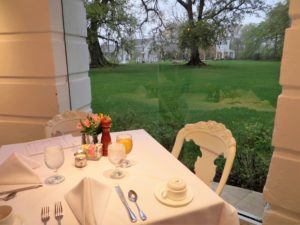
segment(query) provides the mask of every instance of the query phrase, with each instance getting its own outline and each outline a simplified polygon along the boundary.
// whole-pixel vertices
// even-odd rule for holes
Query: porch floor
[[[243,224],[247,225],[248,224],[262,224],[259,222],[255,222],[258,221],[262,221],[263,214],[266,202],[263,198],[263,197],[262,193],[229,185],[225,185],[225,186],[221,195],[222,198],[237,209],[240,215],[241,222],[241,225]],[[217,185],[217,183],[213,183],[212,186],[213,190]],[[252,218],[253,219],[248,219],[248,217]]]

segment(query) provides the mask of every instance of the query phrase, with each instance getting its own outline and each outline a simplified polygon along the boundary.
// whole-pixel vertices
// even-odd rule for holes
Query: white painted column
[[[82,0],[62,0],[63,6],[64,23],[66,44],[68,70],[70,86],[71,109],[79,109],[83,111],[91,111],[91,94],[90,79],[88,74],[89,68],[89,57],[88,46],[86,42],[87,32],[86,12]]]
[[[300,56],[300,0],[290,0],[290,10],[289,12],[292,22],[291,26],[286,32],[282,61],[281,66],[280,83],[283,89],[281,94],[278,99],[273,136],[273,144],[275,148],[266,184],[264,190],[264,196],[267,201],[269,206],[264,215],[264,225],[299,225],[300,223],[300,135]]]
[[[61,0],[1,0],[0,7],[0,145],[4,144],[28,141],[45,137],[44,128],[46,123],[53,115],[70,109],[70,105],[74,108],[90,110],[90,85],[88,76],[86,62],[88,62],[87,45],[72,42],[67,38],[68,61],[71,65],[69,69],[70,77],[71,98],[69,94],[68,75],[65,46],[62,7]],[[73,37],[73,39],[85,39],[86,33],[81,30],[86,27],[84,7],[82,1],[68,0],[75,3],[72,8],[68,3],[64,11],[70,13],[66,17],[65,27]],[[77,99],[78,92],[82,98]],[[80,91],[75,90],[80,86]],[[79,17],[80,23],[76,23]],[[67,20],[72,17],[72,21]]]

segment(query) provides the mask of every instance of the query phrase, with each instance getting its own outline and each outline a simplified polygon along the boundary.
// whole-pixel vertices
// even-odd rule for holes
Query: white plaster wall
[[[0,10],[0,120],[0,144],[12,143],[36,139],[44,137],[44,123],[51,117],[58,112],[58,108],[69,108],[64,106],[69,105],[69,98],[61,98],[64,93],[63,91],[57,91],[56,77],[60,77],[59,85],[61,90],[67,88],[66,75],[66,63],[65,58],[61,6],[60,1],[56,0],[28,0],[24,1],[18,0],[2,0]],[[51,22],[51,13],[53,18],[56,20]],[[57,10],[49,10],[55,8]]]
[[[300,55],[300,0],[291,0],[289,13],[292,20],[292,25],[286,32],[281,68],[280,83],[283,89],[281,94],[278,99],[273,136],[273,144],[275,149],[270,166],[267,181],[264,190],[264,196],[267,201],[269,206],[264,215],[264,225],[300,225],[300,180],[299,176],[300,166],[300,115],[300,65],[299,61]]]
[[[0,145],[4,144],[28,141],[45,137],[44,128],[46,122],[56,114],[70,109],[70,98],[73,109],[90,110],[91,95],[88,74],[88,57],[86,41],[85,42],[86,32],[85,10],[82,1],[72,0],[67,0],[64,9],[66,13],[66,20],[65,27],[71,37],[67,45],[69,68],[72,73],[68,77],[67,68],[61,0],[1,0],[0,7]],[[71,80],[71,97],[70,97],[68,80]]]

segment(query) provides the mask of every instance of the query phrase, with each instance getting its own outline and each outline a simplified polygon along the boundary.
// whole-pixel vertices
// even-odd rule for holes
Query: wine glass
[[[108,158],[110,162],[114,165],[115,165],[115,171],[114,169],[110,176],[110,177],[116,179],[122,178],[124,176],[124,172],[118,169],[122,163],[124,159],[125,161],[126,155],[125,148],[123,144],[117,143],[110,143],[108,147]]]
[[[56,174],[57,170],[63,165],[64,161],[64,153],[61,145],[55,145],[53,146],[47,146],[44,151],[44,159],[46,166],[50,169],[54,170],[55,174],[47,178],[45,181],[46,184],[58,184],[64,181],[65,179],[65,177],[61,175]]]
[[[132,140],[132,136],[129,134],[118,134],[116,138],[116,142],[124,145],[125,147],[126,154],[129,154],[131,152],[133,144]],[[126,159],[122,162],[121,167],[130,167],[131,165],[131,161],[127,159]]]

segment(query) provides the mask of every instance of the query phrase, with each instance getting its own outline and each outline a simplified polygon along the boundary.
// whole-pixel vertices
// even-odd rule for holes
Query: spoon
[[[12,192],[10,193],[4,197],[2,198],[0,198],[0,200],[8,201],[9,200],[15,197],[17,193],[18,192]]]
[[[134,202],[138,210],[140,217],[143,221],[147,219],[146,215],[144,213],[139,207],[137,203],[137,199],[138,197],[136,192],[132,190],[131,189],[128,193],[128,197],[130,201]]]

